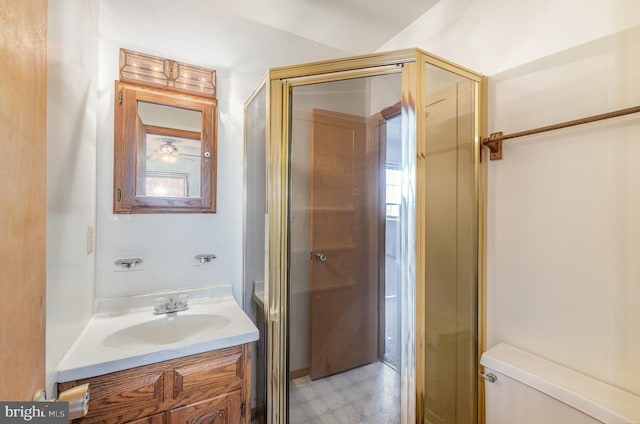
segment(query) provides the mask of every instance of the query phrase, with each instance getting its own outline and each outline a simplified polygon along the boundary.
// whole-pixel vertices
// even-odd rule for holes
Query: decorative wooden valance
[[[120,49],[120,67],[119,77],[121,81],[166,89],[216,99],[216,70],[202,67],[124,49]]]

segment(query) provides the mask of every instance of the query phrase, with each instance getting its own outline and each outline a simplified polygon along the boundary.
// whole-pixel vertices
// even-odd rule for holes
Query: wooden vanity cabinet
[[[237,346],[166,361],[94,377],[57,384],[60,392],[81,384],[89,383],[90,395],[88,416],[73,421],[78,424],[102,423],[107,424],[125,423],[134,424],[193,424],[197,423],[220,424],[250,424],[251,361],[251,344]]]

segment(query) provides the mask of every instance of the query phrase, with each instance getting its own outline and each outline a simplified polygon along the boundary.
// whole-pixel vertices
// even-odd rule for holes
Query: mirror
[[[201,136],[202,112],[138,101],[138,116],[145,139],[146,147],[146,159],[143,163],[144,167],[144,183],[136,187],[138,195],[157,197],[200,197],[200,172],[202,155]]]
[[[216,100],[126,83],[116,81],[115,119],[114,213],[215,213],[216,161]]]

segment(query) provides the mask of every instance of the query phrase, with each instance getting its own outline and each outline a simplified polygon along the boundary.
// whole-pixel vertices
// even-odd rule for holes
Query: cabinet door
[[[175,366],[173,372],[173,400],[183,404],[195,404],[202,400],[215,398],[242,389],[244,383],[245,373],[243,350],[241,346],[218,350],[215,355],[194,356],[197,360],[186,361]]]
[[[59,384],[59,390],[63,391],[81,384],[89,383],[90,387],[89,414],[82,420],[83,424],[94,423],[128,422],[143,417],[151,416],[164,410],[165,392],[164,374],[159,366],[150,366],[126,370],[100,376],[74,381]]]
[[[241,391],[236,391],[227,395],[221,396],[170,410],[168,414],[168,424],[238,424],[242,423],[242,400]]]

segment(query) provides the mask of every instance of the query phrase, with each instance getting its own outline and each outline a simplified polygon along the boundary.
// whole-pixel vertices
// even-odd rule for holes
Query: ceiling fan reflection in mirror
[[[160,136],[150,137],[147,143],[147,153],[148,151],[147,159],[156,159],[168,164],[174,164],[179,158],[191,161],[196,160],[193,158],[200,158],[200,154],[192,154],[200,151],[200,141],[187,139]],[[184,149],[180,150],[175,144],[184,143]],[[187,153],[191,151],[194,153]]]
[[[178,158],[178,148],[172,143],[179,142],[179,140],[165,139],[165,143],[161,144],[157,152],[161,160],[166,163],[175,163]]]

